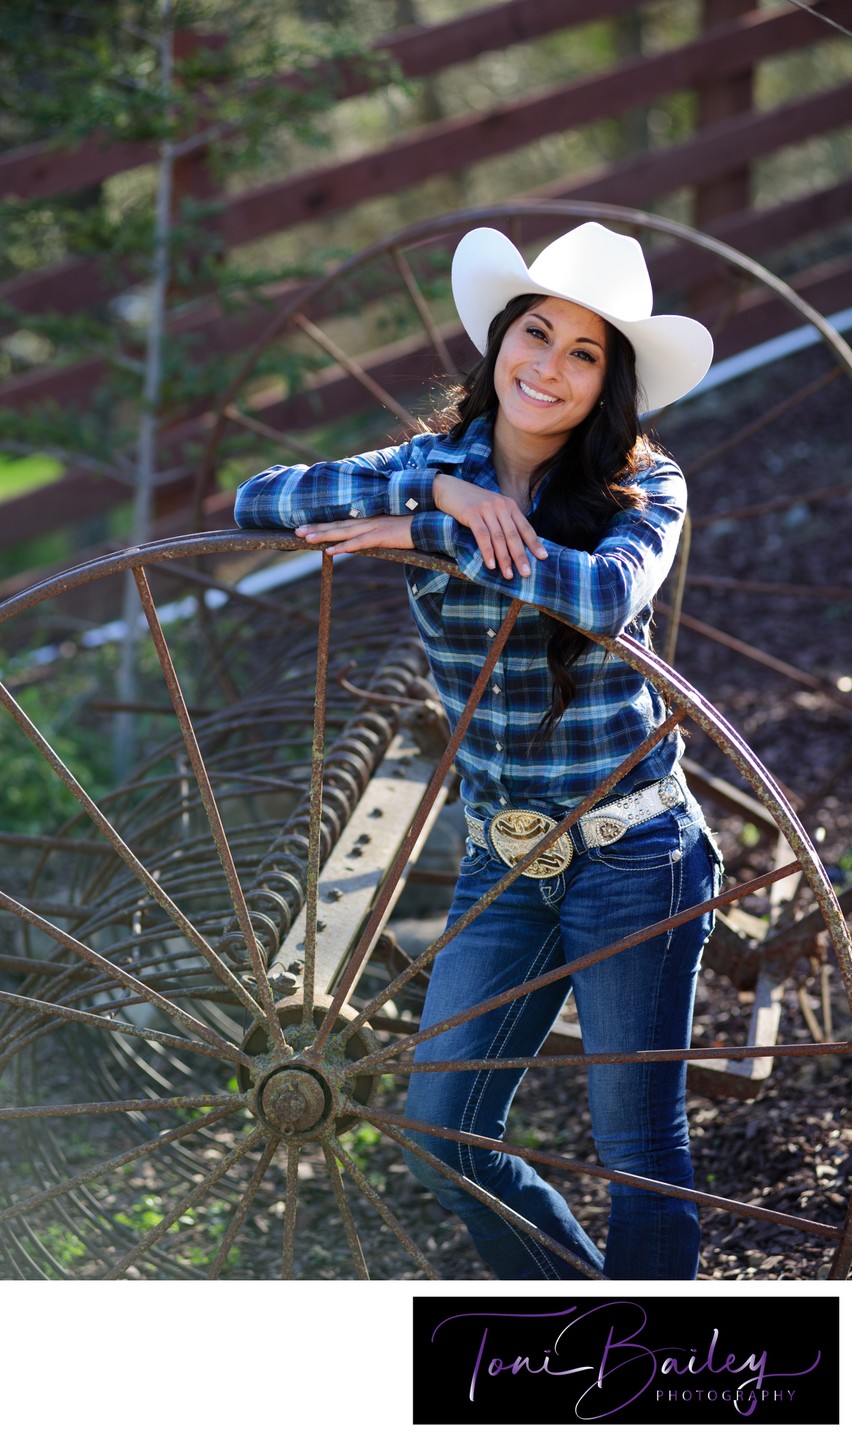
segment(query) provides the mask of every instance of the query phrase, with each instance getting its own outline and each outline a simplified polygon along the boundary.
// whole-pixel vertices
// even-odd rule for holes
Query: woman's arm
[[[434,442],[434,436],[422,435],[400,445],[333,462],[291,466],[275,465],[240,484],[235,503],[235,521],[240,528],[297,528],[304,524],[388,515],[412,516],[421,509],[434,509],[432,492],[436,469],[424,467],[424,454]]]
[[[544,606],[578,627],[594,633],[616,634],[649,603],[662,584],[674,560],[686,507],[686,488],[682,473],[673,461],[661,459],[637,479],[648,496],[643,510],[624,510],[614,517],[594,553],[570,549],[543,538],[535,541],[548,555],[543,561],[533,551],[527,572],[510,579],[496,569],[488,567],[471,528],[445,515],[427,514],[413,528],[415,546],[420,548],[424,537],[435,547],[452,557],[465,575],[514,598]]]
[[[547,550],[515,500],[501,493],[475,485],[450,475],[439,472],[434,481],[433,492],[436,508],[457,521],[470,531],[488,570],[498,568],[505,579],[513,579],[515,564],[520,575],[527,577],[531,573],[527,550],[541,560],[547,559]],[[429,538],[428,526],[423,524],[421,533],[415,533],[415,542]],[[438,528],[436,535],[440,541],[444,531]]]
[[[342,519],[324,523],[314,521],[297,527],[297,535],[309,542],[332,542],[329,553],[346,553],[377,546],[411,548],[426,552],[454,552],[456,529],[462,524],[470,532],[487,567],[492,570],[497,564],[507,581],[513,578],[515,564],[521,575],[530,576],[530,568],[526,547],[541,559],[547,559],[547,551],[515,501],[501,494],[439,471],[434,479],[433,496],[436,508],[400,518],[390,516],[386,519]]]

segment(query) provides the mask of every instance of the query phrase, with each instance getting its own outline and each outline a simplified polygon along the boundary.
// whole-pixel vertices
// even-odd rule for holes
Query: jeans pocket
[[[487,850],[475,844],[469,837],[466,842],[465,851],[462,857],[460,867],[460,877],[470,877],[474,876],[484,869],[490,860],[490,855]]]
[[[701,828],[701,837],[714,873],[714,894],[718,894],[721,889],[724,876],[724,859],[719,846],[713,833],[706,827]]]
[[[614,870],[642,872],[669,866],[681,859],[681,831],[677,818],[674,814],[668,813],[632,827],[619,839],[608,845],[592,847],[588,850],[588,856],[592,862]]]
[[[706,827],[701,827],[701,841],[710,866],[712,877],[712,892],[714,897],[718,896],[722,889],[724,878],[724,859],[715,837]],[[708,938],[715,926],[717,910],[713,909],[709,916]]]

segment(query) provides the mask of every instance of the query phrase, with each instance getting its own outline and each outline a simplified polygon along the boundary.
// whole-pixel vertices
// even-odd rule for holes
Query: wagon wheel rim
[[[271,1165],[278,1162],[286,1194],[282,1225],[281,1276],[292,1277],[296,1264],[300,1155],[308,1143],[320,1151],[357,1278],[369,1276],[349,1195],[362,1198],[426,1277],[440,1276],[424,1248],[355,1164],[340,1136],[352,1121],[371,1124],[379,1134],[437,1164],[418,1141],[424,1126],[374,1105],[371,1083],[381,1075],[405,1074],[427,1029],[375,1047],[369,1040],[370,1020],[423,969],[449,938],[447,933],[357,1009],[350,1006],[367,951],[495,662],[510,634],[520,603],[511,602],[462,719],[444,751],[406,839],[374,902],[373,913],[332,993],[312,992],[317,947],[327,660],[326,632],[331,613],[332,561],[323,555],[305,907],[308,919],[301,995],[276,996],[267,977],[257,916],[250,913],[192,724],[146,576],[159,562],[252,550],[293,551],[307,546],[283,535],[236,531],[147,545],[73,570],[10,601],[0,609],[0,623],[96,578],[133,571],[223,873],[246,960],[240,973],[197,928],[63,765],[4,687],[3,704],[47,758],[115,852],[246,1016],[261,1043],[231,1038],[134,972],[132,962],[117,966],[75,935],[6,894],[1,906],[72,954],[79,967],[96,969],[118,995],[116,1012],[141,998],[173,1027],[146,1030],[77,998],[77,1007],[46,977],[35,992],[2,995],[9,1013],[3,1043],[5,1057],[33,1053],[39,1037],[58,1023],[74,1023],[161,1044],[185,1060],[225,1065],[221,1072],[240,1075],[237,1095],[220,1082],[219,1089],[2,1110],[0,1118],[28,1123],[87,1116],[100,1120],[115,1112],[176,1111],[182,1120],[168,1132],[13,1201],[4,1212],[4,1231],[48,1201],[79,1195],[117,1169],[177,1148],[197,1132],[231,1122],[230,1143],[217,1139],[202,1173],[112,1265],[107,1276],[121,1277],[164,1243],[169,1230],[207,1199],[221,1181],[235,1179],[226,1228],[210,1257],[208,1276],[220,1277]],[[631,639],[595,639],[650,679],[666,697],[671,711],[663,730],[687,717],[713,738],[765,804],[794,852],[793,864],[727,890],[700,908],[706,912],[768,885],[795,866],[807,879],[838,958],[848,1001],[852,995],[852,948],[840,904],[807,835],[778,786],[730,725],[682,677]],[[849,1218],[839,1227],[689,1189],[694,1201],[814,1234],[835,1246],[831,1276],[845,1276],[850,1260]],[[468,1144],[516,1154],[557,1171],[588,1173],[607,1183],[615,1176],[607,1169],[469,1133],[454,1135]],[[602,796],[663,735],[660,729],[559,825],[564,829]],[[380,549],[368,556],[461,575],[448,560]],[[774,1046],[778,1058],[850,1052],[849,1042]],[[556,834],[550,832],[486,894],[477,911],[526,869]],[[523,1230],[591,1278],[598,1275],[529,1223]],[[492,1000],[492,1007],[569,975],[568,965]],[[553,1067],[613,1060],[616,1055],[546,1059],[531,1054],[522,1066]],[[654,1055],[657,1061],[723,1058],[725,1050],[700,1049]],[[618,1181],[682,1196],[677,1187],[619,1174]],[[492,1198],[491,1204],[516,1226],[525,1223]],[[608,949],[578,959],[575,968],[604,958]],[[760,1056],[763,1049],[737,1046],[736,1057]],[[453,1136],[449,1129],[426,1129],[437,1136]],[[483,1059],[475,1064],[484,1071],[496,1062]]]

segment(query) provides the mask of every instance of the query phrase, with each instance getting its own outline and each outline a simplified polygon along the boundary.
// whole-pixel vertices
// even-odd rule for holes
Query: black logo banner
[[[839,1423],[839,1298],[743,1298],[731,1297],[555,1297],[548,1300],[414,1297],[413,1424],[545,1425],[595,1422],[629,1424],[800,1424],[808,1426]]]

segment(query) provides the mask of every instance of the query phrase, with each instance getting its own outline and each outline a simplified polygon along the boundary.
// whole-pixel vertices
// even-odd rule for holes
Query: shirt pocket
[[[405,571],[411,608],[418,626],[423,634],[432,638],[439,638],[443,632],[442,612],[444,597],[449,579],[448,574],[438,571],[431,571],[407,566]]]

